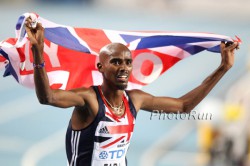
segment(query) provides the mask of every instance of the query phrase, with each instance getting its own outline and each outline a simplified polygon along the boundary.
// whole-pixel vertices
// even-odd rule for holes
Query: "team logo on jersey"
[[[107,159],[108,157],[108,153],[106,151],[102,151],[99,155],[99,158],[102,159]]]
[[[100,135],[101,134],[109,134],[108,128],[106,126],[102,128],[99,130]]]

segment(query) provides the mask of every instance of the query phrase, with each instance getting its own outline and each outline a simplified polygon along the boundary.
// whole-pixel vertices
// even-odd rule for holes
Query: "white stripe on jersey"
[[[76,162],[78,154],[78,150],[79,142],[81,131],[72,131],[71,139],[72,155],[70,166],[76,166]]]

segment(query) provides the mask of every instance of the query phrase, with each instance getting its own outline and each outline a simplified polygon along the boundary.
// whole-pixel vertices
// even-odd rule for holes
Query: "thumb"
[[[221,51],[225,49],[226,45],[225,46],[225,41],[221,41],[220,48]]]
[[[25,29],[31,44],[33,45],[38,43],[37,42],[35,38],[34,39],[34,35],[30,27],[29,28],[26,22],[25,27]]]

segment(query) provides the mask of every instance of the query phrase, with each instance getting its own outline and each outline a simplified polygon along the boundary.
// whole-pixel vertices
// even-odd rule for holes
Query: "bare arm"
[[[46,71],[44,67],[34,67],[34,80],[36,92],[38,98],[40,103],[43,104],[52,105],[58,107],[62,107],[64,108],[74,106],[84,106],[85,103],[82,94],[86,90],[83,88],[70,91],[60,90],[53,90],[50,88],[49,81]],[[43,64],[44,62],[43,52],[44,44],[44,30],[41,24],[39,23],[38,23],[36,28],[34,29],[31,28],[31,20],[29,17],[26,21],[26,31],[28,35],[30,42],[32,46],[32,52],[34,61],[33,63],[37,65]]]
[[[231,45],[227,47],[224,43],[221,43],[221,52],[222,60],[220,66],[197,87],[186,94],[179,98],[161,97],[156,97],[139,90],[136,91],[131,93],[133,99],[134,97],[136,105],[137,109],[137,110],[142,109],[150,111],[157,110],[161,110],[165,112],[189,112],[197,105],[202,101],[218,82],[223,76],[232,66],[234,62],[234,51],[238,46],[238,42],[237,44],[236,42]]]

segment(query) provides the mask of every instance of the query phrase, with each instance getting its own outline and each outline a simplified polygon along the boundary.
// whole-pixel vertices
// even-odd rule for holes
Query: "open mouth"
[[[128,80],[128,75],[119,75],[116,77],[118,81],[125,82]]]

